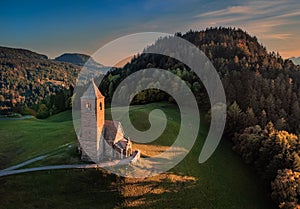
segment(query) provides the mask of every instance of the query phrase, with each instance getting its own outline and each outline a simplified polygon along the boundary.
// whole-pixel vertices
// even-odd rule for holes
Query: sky
[[[41,0],[37,1],[29,0],[2,0],[0,4],[0,45],[12,47],[29,49],[39,53],[45,54],[52,59],[66,52],[74,52],[92,54],[98,49],[109,42],[126,35],[142,32],[158,32],[165,33],[186,32],[190,30],[202,30],[208,27],[228,26],[240,28],[257,37],[259,41],[270,51],[277,51],[285,58],[300,56],[300,0],[251,1],[247,0],[242,1],[232,0],[212,0],[208,1],[198,0],[104,0],[93,1],[89,0],[82,1],[72,0]],[[107,65],[111,63],[101,63]]]

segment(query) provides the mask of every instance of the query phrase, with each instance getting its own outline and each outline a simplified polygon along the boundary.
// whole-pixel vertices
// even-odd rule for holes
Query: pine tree
[[[228,107],[227,114],[227,118],[226,129],[227,134],[232,135],[237,132],[241,131],[241,127],[243,127],[242,120],[243,122],[243,113],[236,101],[235,101]]]
[[[293,154],[293,159],[294,157],[293,162],[293,170],[296,171],[300,172],[300,159],[299,155],[295,152]]]
[[[248,128],[248,126],[252,126],[256,125],[258,121],[253,110],[253,109],[248,107],[246,112],[245,123],[245,124]]]
[[[267,114],[265,110],[262,110],[261,115],[261,119],[260,123],[261,127],[264,127],[266,125],[267,121]]]

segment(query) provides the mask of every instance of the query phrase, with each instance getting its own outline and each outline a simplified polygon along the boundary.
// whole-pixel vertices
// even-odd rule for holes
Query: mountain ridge
[[[300,57],[292,57],[288,59],[290,60],[296,65],[300,65]]]
[[[105,66],[97,62],[89,55],[84,54],[80,53],[65,53],[59,56],[54,59],[56,61],[62,62],[66,62],[71,63],[76,65],[81,66],[87,65],[100,68]]]
[[[28,49],[19,48],[15,48],[3,46],[0,46],[0,59],[2,58],[9,59],[13,59],[17,58],[14,56],[19,55],[23,55],[18,57],[19,59],[22,58],[30,58],[35,59],[48,60],[48,56],[46,55],[35,52]]]

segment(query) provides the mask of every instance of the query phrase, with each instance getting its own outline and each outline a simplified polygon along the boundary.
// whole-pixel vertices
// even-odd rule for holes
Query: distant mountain
[[[62,62],[71,63],[77,65],[81,67],[83,66],[87,67],[89,71],[91,71],[92,74],[105,74],[110,68],[111,67],[107,67],[97,62],[92,58],[88,55],[76,53],[66,53],[54,59],[55,61]]]
[[[292,60],[294,64],[299,65],[300,65],[300,57],[295,58],[297,57],[292,57],[288,59],[291,60]]]
[[[95,61],[88,55],[76,53],[66,53],[54,59],[55,61],[66,62],[74,64],[80,66],[82,66],[86,64],[86,62],[88,62],[87,64],[91,66],[98,67],[104,67],[103,65],[98,63]]]

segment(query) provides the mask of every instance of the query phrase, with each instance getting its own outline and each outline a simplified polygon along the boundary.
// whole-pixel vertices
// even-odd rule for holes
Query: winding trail
[[[140,153],[136,153],[136,154],[128,158],[119,160],[110,161],[102,163],[96,164],[79,164],[59,165],[45,166],[32,168],[28,168],[16,170],[13,170],[22,167],[36,161],[43,159],[47,157],[47,155],[40,156],[11,167],[1,170],[0,171],[0,177],[17,174],[30,172],[39,171],[51,170],[64,169],[83,169],[96,168],[100,168],[109,167],[117,165],[126,165],[136,161],[137,158]]]
[[[8,168],[1,170],[0,173],[3,171],[8,171],[17,169],[25,166],[34,162],[44,159],[50,155],[43,155],[38,157],[37,157],[26,161],[21,163],[14,166],[12,166]]]

